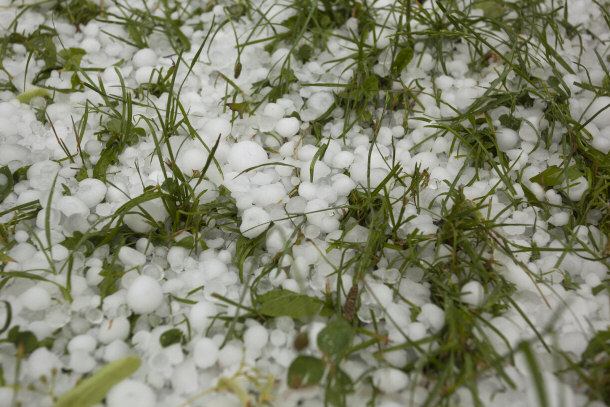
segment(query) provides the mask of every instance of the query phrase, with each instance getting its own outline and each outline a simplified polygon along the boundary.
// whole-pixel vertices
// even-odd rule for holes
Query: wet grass
[[[547,356],[565,363],[592,399],[608,401],[608,330],[595,333],[580,360],[547,342],[555,327],[538,325],[514,297],[519,290],[506,276],[507,262],[524,274],[544,307],[551,307],[547,293],[554,291],[552,278],[531,266],[549,253],[558,254],[554,268],[560,270],[567,255],[608,265],[610,158],[591,147],[586,116],[573,117],[570,109],[573,87],[565,79],[575,66],[560,55],[567,39],[581,43],[594,34],[568,22],[569,2],[553,2],[553,8],[538,1],[416,2],[392,2],[383,7],[351,1],[307,1],[273,5],[246,1],[200,7],[163,0],[154,9],[117,2],[111,11],[83,0],[22,6],[16,21],[30,9],[51,6],[56,17],[79,27],[92,20],[124,27],[127,37],[112,37],[138,49],[148,47],[156,34],[163,34],[173,51],[171,66],[149,83],[130,90],[117,69],[121,87],[108,89],[94,67],[80,68],[81,51],[61,46],[55,28],[43,26],[26,35],[11,26],[1,41],[0,60],[13,57],[15,46],[24,47],[29,59],[44,62],[31,83],[42,88],[53,71],[73,71],[72,89],[45,88],[50,93],[39,106],[41,123],[51,126],[44,113],[55,93],[91,90],[100,97],[82,104],[83,115],[74,121],[74,136],[81,141],[91,116],[101,124],[96,138],[105,147],[96,161],[80,149],[63,158],[77,168],[76,180],[93,177],[110,185],[124,151],[148,139],[154,144],[149,159],[158,161],[165,181],[157,185],[142,185],[142,192],[135,197],[125,190],[126,202],[111,215],[97,219],[89,229],[61,242],[71,253],[61,265],[52,260],[48,243],[51,239],[50,200],[43,208],[38,201],[0,208],[0,290],[18,278],[49,280],[34,273],[12,270],[9,254],[17,230],[27,230],[31,242],[42,247],[49,265],[48,274],[66,276],[56,284],[70,303],[71,277],[79,256],[106,250],[103,279],[99,285],[102,300],[115,291],[125,271],[116,258],[121,246],[134,246],[142,236],[155,246],[183,246],[196,256],[207,248],[207,238],[221,238],[234,247],[233,260],[244,286],[238,301],[218,295],[225,307],[213,323],[226,326],[225,343],[242,335],[244,321],[250,317],[266,323],[280,316],[291,316],[299,329],[315,318],[331,322],[317,340],[323,357],[300,353],[287,374],[291,388],[321,386],[327,405],[342,406],[357,388],[367,388],[371,406],[382,395],[371,379],[370,369],[354,380],[342,370],[344,361],[374,361],[379,366],[394,366],[409,375],[411,396],[423,387],[427,392],[420,405],[454,406],[468,394],[474,405],[486,405],[479,388],[493,374],[507,391],[519,389],[506,368],[525,358],[540,406],[552,405],[538,359]],[[347,145],[357,132],[369,136],[366,179],[351,192],[345,204],[330,208],[340,222],[340,233],[328,242],[306,237],[303,213],[288,213],[282,220],[290,223],[283,248],[277,254],[265,251],[265,234],[251,240],[239,235],[240,214],[229,190],[223,187],[214,192],[198,186],[208,184],[210,171],[221,169],[215,157],[219,143],[207,145],[196,131],[181,100],[183,86],[220,31],[230,27],[238,46],[233,72],[218,72],[218,81],[226,84],[222,107],[233,112],[233,124],[301,87],[332,91],[335,103],[302,134],[302,143],[316,146],[315,161],[323,159],[331,138]],[[432,303],[445,314],[444,326],[416,340],[381,307],[370,286],[385,283],[411,322],[416,322],[423,308],[399,288],[407,280],[426,287]],[[294,246],[313,245],[330,270],[325,291],[300,293],[270,289],[270,279],[291,272]],[[527,124],[522,111],[535,107],[543,111],[538,123],[530,123],[535,135],[529,154],[549,150],[559,162],[533,173],[498,145],[496,134],[501,126],[518,131]],[[468,74],[479,80],[483,91],[466,106],[445,99],[434,79],[451,73],[456,50],[467,56]],[[407,168],[397,155],[397,143],[407,140],[411,156],[432,149],[441,138],[448,146],[437,154],[458,163],[454,179],[437,178],[425,164]],[[245,92],[237,81],[248,67],[242,57],[249,47],[262,44],[269,55],[282,48],[286,51],[266,78]],[[172,138],[185,137],[202,144],[209,156],[199,172],[186,173],[178,166]],[[261,373],[243,374],[257,389],[250,395],[233,381],[245,368],[213,390],[238,393],[246,401],[258,394],[260,403],[272,405],[269,387],[264,388]],[[294,68],[323,57],[322,67],[339,79],[335,82],[300,83]],[[490,321],[508,315],[519,316],[531,334],[515,343]],[[22,349],[19,360],[46,342],[34,342],[28,334],[8,330],[8,320],[1,339]],[[607,55],[596,54],[606,77],[601,83],[575,83],[594,98],[610,95]],[[562,244],[539,247],[537,242],[511,238],[506,229],[525,226]],[[475,280],[485,288],[485,299],[478,308],[462,302],[464,283]],[[399,116],[406,135],[393,137],[385,157],[378,145],[381,129],[396,123]],[[23,168],[7,172],[13,180],[0,193],[3,201],[28,170]],[[135,232],[123,222],[129,216],[141,216],[149,232]],[[584,283],[563,270],[562,287],[576,292]],[[570,183],[586,182],[588,187],[581,200],[570,200]],[[567,224],[555,227],[547,221],[559,211],[570,214]],[[160,200],[167,215],[160,220],[145,203]],[[513,211],[530,212],[529,223],[507,218]],[[607,276],[592,291],[597,296],[610,292]],[[46,215],[42,235],[32,222],[41,210]],[[439,118],[422,109],[432,99],[443,116]],[[494,179],[496,184],[473,196],[477,183]],[[203,31],[202,42],[194,44],[184,32]],[[341,40],[343,52],[333,56],[328,43]],[[215,18],[202,22],[199,16],[221,6]],[[8,80],[0,87],[18,94],[7,70]],[[598,3],[606,28],[610,28],[607,11]],[[405,362],[396,367],[394,352],[402,352]],[[335,137],[327,130],[338,122],[342,127]],[[425,134],[417,139],[410,132],[418,125]],[[505,351],[498,351],[495,337],[507,345]],[[342,345],[332,344],[328,337],[342,338]],[[304,347],[297,335],[294,346],[300,351]],[[377,156],[383,156],[384,165],[372,164]],[[193,303],[189,296],[171,301]],[[241,36],[245,24],[254,28]],[[391,278],[379,274],[390,269]],[[148,107],[154,114],[141,114]]]

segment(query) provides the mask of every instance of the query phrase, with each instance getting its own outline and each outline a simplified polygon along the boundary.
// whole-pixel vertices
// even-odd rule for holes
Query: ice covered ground
[[[0,406],[72,406],[147,407],[271,405],[276,406],[601,406],[608,402],[610,309],[608,270],[610,147],[609,5],[607,1],[402,1],[189,1],[1,1],[0,146]],[[75,405],[60,397],[89,375],[98,389],[122,375],[93,375],[105,365],[132,355],[142,360],[139,369],[97,398],[89,392]]]

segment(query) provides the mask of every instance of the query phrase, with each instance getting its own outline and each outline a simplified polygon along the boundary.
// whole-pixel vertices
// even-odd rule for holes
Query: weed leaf
[[[288,386],[295,389],[316,385],[320,382],[324,374],[325,366],[321,359],[309,356],[298,356],[291,364],[288,370],[287,378]]]
[[[101,369],[92,376],[78,384],[71,390],[59,397],[54,407],[89,407],[102,401],[110,389],[115,385],[125,379],[138,370],[141,364],[141,359],[137,356],[131,355],[110,363]]]
[[[328,325],[320,331],[317,337],[317,344],[320,349],[333,360],[338,361],[345,355],[345,353],[350,346],[354,337],[354,331],[352,326],[343,318],[337,318],[328,323]]]
[[[261,305],[260,312],[265,315],[275,317],[284,316],[288,316],[292,318],[300,318],[317,315],[325,304],[319,299],[296,293],[291,291],[278,289],[265,293],[257,299]]]

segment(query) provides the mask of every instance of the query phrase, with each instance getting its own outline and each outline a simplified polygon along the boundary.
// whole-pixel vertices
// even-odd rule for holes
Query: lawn
[[[412,406],[601,407],[610,403],[610,2],[606,0],[133,0],[0,0],[0,407],[94,407]]]

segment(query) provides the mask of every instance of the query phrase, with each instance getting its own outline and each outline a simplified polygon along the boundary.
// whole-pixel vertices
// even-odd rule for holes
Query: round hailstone
[[[102,323],[99,329],[98,336],[98,340],[103,344],[108,344],[116,340],[122,340],[126,339],[129,333],[130,328],[130,324],[127,318],[123,317],[117,317],[117,318],[106,320]]]
[[[37,349],[29,356],[27,366],[27,372],[30,377],[34,379],[38,379],[44,376],[49,379],[53,370],[58,370],[61,368],[62,364],[59,358],[45,347],[41,347]]]
[[[223,118],[215,118],[206,122],[204,126],[204,130],[206,135],[215,141],[220,134],[221,137],[225,137],[229,135],[231,131],[231,123],[227,119]]]
[[[181,152],[177,160],[177,163],[181,171],[187,176],[193,176],[194,171],[201,171],[205,165],[208,155],[202,148],[190,148]]]
[[[300,126],[300,122],[297,118],[293,117],[283,118],[278,121],[275,126],[275,131],[282,137],[288,138],[294,136],[299,130]]]
[[[219,365],[224,368],[227,368],[239,365],[243,358],[243,351],[242,347],[238,345],[238,343],[235,342],[227,344],[219,351],[218,358]]]
[[[141,266],[146,263],[146,255],[132,248],[123,245],[119,251],[118,257],[121,262],[126,266],[130,268]]]
[[[210,325],[212,317],[217,313],[216,306],[212,303],[205,301],[201,301],[194,305],[191,309],[189,313],[189,320],[191,325],[194,330],[201,332],[206,329]]]
[[[244,337],[244,342],[246,347],[250,349],[261,349],[265,347],[268,341],[269,335],[266,328],[260,325],[254,325],[246,330]]]
[[[228,268],[226,264],[219,260],[215,258],[205,259],[201,264],[201,268],[205,274],[207,280],[211,280],[219,277],[223,275],[228,272]]]
[[[268,103],[265,107],[263,113],[266,116],[276,119],[280,119],[285,113],[284,108],[275,103]]]
[[[589,118],[597,114],[592,121],[598,128],[605,128],[610,126],[610,97],[604,96],[596,99],[591,105],[587,111],[587,115]]]
[[[160,198],[157,198],[143,203],[133,210],[135,212],[139,212],[143,211],[152,217],[155,222],[162,222],[169,216],[162,201]],[[149,223],[148,216],[138,213],[130,213],[124,216],[124,221],[127,226],[134,231],[140,233],[147,233],[155,228]]]
[[[109,407],[154,407],[157,403],[156,396],[152,389],[147,385],[139,381],[128,379],[122,381],[113,387],[110,390],[106,398],[106,405]]]
[[[83,216],[89,215],[89,208],[83,201],[78,198],[74,196],[62,196],[59,200],[57,204],[57,208],[66,216],[70,216],[74,214],[79,214]]]
[[[520,139],[518,133],[511,129],[507,128],[503,128],[496,131],[496,138],[498,147],[501,151],[505,152],[515,147],[518,143]]]
[[[97,345],[97,340],[91,335],[84,334],[82,335],[78,335],[72,338],[68,344],[67,349],[71,354],[77,351],[83,351],[88,353],[92,352],[96,349]]]
[[[483,303],[484,297],[484,288],[478,281],[474,281],[474,280],[467,283],[462,287],[461,292],[461,300],[465,303],[471,305],[475,307],[479,307]]]
[[[13,161],[18,161],[22,163],[26,161],[30,154],[30,151],[24,147],[16,144],[3,144],[2,149],[0,149],[0,166],[4,166]]]
[[[127,291],[127,304],[135,313],[142,314],[146,314],[155,311],[161,304],[163,300],[163,293],[160,285],[156,280],[149,276],[145,275],[141,275],[134,280]]]
[[[82,350],[77,350],[70,354],[69,368],[79,374],[84,374],[92,371],[96,367],[97,363],[95,359],[87,352]]]
[[[407,374],[400,370],[393,368],[385,367],[374,372],[372,378],[374,386],[378,388],[383,392],[388,393],[397,393],[406,387],[409,382],[409,378]]]
[[[445,320],[445,314],[443,310],[438,306],[432,303],[428,303],[423,305],[421,309],[421,312],[416,319],[424,324],[434,333],[438,332],[443,327]]]
[[[216,343],[212,339],[208,338],[201,338],[194,344],[193,359],[194,363],[201,369],[206,369],[210,367],[215,364],[218,359],[219,349]]]
[[[39,311],[47,309],[50,305],[51,301],[51,297],[47,290],[46,290],[38,285],[30,288],[21,294],[20,299],[25,308],[34,311]]]
[[[268,157],[266,151],[257,143],[253,141],[241,141],[232,146],[228,156],[228,162],[234,170],[240,172],[252,167],[254,167],[265,163]]]
[[[148,48],[144,48],[137,51],[133,56],[132,60],[134,67],[138,68],[148,66],[152,66],[156,65],[158,59],[156,53],[152,49]]]
[[[79,183],[79,188],[75,195],[78,198],[90,208],[91,208],[102,202],[107,192],[107,188],[105,184],[100,180],[93,178],[86,178]]]
[[[242,222],[240,226],[240,230],[243,236],[251,239],[256,237],[263,233],[268,228],[271,221],[270,215],[263,209],[254,207],[245,210],[242,216]]]

